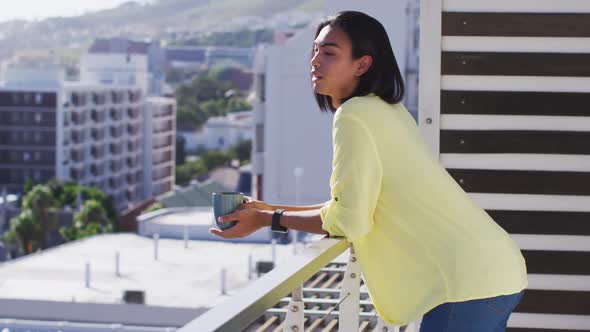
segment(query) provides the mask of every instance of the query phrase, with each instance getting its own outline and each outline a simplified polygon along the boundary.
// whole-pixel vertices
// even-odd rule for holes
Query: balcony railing
[[[360,302],[360,267],[353,249],[345,239],[323,239],[314,243],[300,254],[292,257],[288,262],[277,267],[225,302],[213,308],[178,330],[180,332],[241,331],[269,311],[275,311],[284,318],[283,325],[283,331],[304,332],[305,316],[323,319],[327,317],[333,320],[338,319],[338,332],[378,331],[399,332],[401,327],[389,325],[379,318],[376,313],[360,312],[360,305],[366,305]],[[346,251],[350,246],[350,253],[340,292],[340,299],[325,311],[304,309],[304,304],[306,300],[311,303],[316,300],[303,298],[303,284],[330,262]],[[401,331],[410,332],[417,332],[419,328],[419,323],[413,323],[405,327]],[[270,309],[273,305],[283,301],[290,301],[284,309]],[[284,299],[290,292],[292,297]]]

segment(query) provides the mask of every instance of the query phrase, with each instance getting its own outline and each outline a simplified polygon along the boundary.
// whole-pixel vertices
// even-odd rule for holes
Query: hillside
[[[75,17],[57,17],[35,22],[15,21],[0,23],[0,59],[11,54],[13,50],[67,47],[78,47],[86,45],[97,37],[112,37],[116,36],[140,39],[157,39],[169,41],[180,40],[211,32],[247,29],[278,28],[304,24],[319,16],[324,0],[160,0],[151,4],[141,4],[131,1],[112,9],[95,12]]]

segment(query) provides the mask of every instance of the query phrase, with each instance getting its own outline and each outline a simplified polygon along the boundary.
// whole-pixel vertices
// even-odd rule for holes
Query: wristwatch
[[[280,219],[284,211],[283,209],[276,209],[272,217],[271,231],[275,232],[282,233],[287,233],[288,229],[280,225]]]

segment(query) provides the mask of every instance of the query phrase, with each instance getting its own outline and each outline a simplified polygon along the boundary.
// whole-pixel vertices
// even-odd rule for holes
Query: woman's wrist
[[[262,227],[270,227],[272,223],[272,219],[274,212],[274,210],[259,210],[260,217],[259,219],[261,222]]]

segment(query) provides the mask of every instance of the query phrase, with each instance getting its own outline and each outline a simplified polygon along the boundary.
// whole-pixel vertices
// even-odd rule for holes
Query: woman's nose
[[[310,63],[313,69],[314,68],[319,67],[319,64],[318,53],[314,53],[310,61]]]

